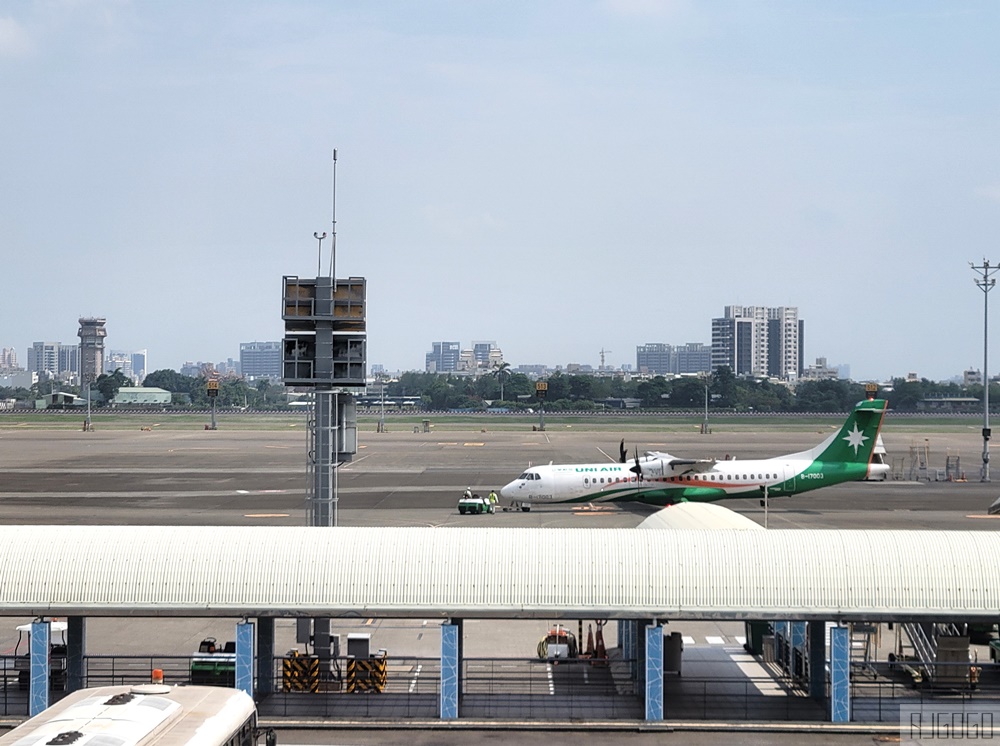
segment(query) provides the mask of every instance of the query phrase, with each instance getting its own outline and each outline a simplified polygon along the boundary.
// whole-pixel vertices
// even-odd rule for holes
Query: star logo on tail
[[[857,456],[859,449],[869,437],[863,435],[862,431],[859,431],[855,422],[853,432],[849,432],[847,436],[841,439],[846,440],[850,447],[853,447],[856,456]]]

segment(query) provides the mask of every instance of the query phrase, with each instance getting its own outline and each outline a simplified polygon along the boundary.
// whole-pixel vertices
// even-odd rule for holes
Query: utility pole
[[[984,257],[982,265],[978,266],[970,262],[971,269],[979,275],[974,280],[977,286],[983,291],[984,297],[984,360],[982,373],[984,393],[984,413],[982,433],[983,439],[983,447],[981,475],[981,482],[990,482],[989,459],[989,441],[991,436],[989,421],[989,386],[988,363],[988,293],[994,286],[996,281],[992,276],[1000,267],[991,265]]]

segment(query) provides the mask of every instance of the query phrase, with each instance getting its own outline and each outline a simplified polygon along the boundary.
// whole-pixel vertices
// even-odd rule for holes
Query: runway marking
[[[266,448],[277,449],[286,449],[290,448],[290,446],[268,445],[263,446]]]
[[[553,678],[553,672],[551,663],[546,665],[549,690],[549,694],[555,696],[555,690]]]
[[[706,640],[708,644],[713,645],[722,645],[726,644],[724,637],[714,636],[706,636]]]
[[[260,513],[256,514],[245,514],[244,517],[247,518],[272,518],[289,517],[290,514],[284,513]]]
[[[972,519],[1000,519],[1000,515],[988,515],[974,514],[970,514],[965,517]]]
[[[438,442],[437,445],[442,446],[455,446],[459,444],[456,442]]]
[[[695,645],[695,639],[691,636],[684,635],[686,636],[682,636],[682,641],[684,645]]]
[[[246,495],[255,494],[253,495],[266,494],[284,494],[288,492],[288,490],[280,489],[250,490],[245,490],[239,489],[235,490],[236,494]]]
[[[374,623],[374,618],[369,618],[364,622],[364,626],[372,626]]]
[[[416,687],[418,682],[418,678],[422,670],[422,664],[418,664],[415,671],[414,675],[411,680],[409,688],[409,693],[413,693]]]
[[[742,646],[746,644],[746,638],[743,636],[735,636],[734,638],[737,642],[738,644]]]
[[[469,447],[481,447],[485,446],[485,443],[481,442],[467,442],[462,444],[464,445],[462,446]]]

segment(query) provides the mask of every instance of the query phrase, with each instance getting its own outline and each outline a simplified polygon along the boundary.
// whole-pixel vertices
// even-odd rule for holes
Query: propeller
[[[637,475],[639,483],[643,481],[643,474],[638,455],[637,446],[635,452],[635,464],[629,470],[633,472]]]
[[[620,446],[620,463],[627,463],[627,451],[624,444],[624,438],[621,439]]]

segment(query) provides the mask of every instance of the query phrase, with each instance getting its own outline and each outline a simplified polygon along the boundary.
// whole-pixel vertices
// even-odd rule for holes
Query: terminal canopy
[[[484,528],[377,528],[0,526],[0,614],[12,616],[375,616],[433,618],[655,618],[664,619],[993,620],[1000,614],[1000,536],[996,532],[691,529],[687,530]]]

